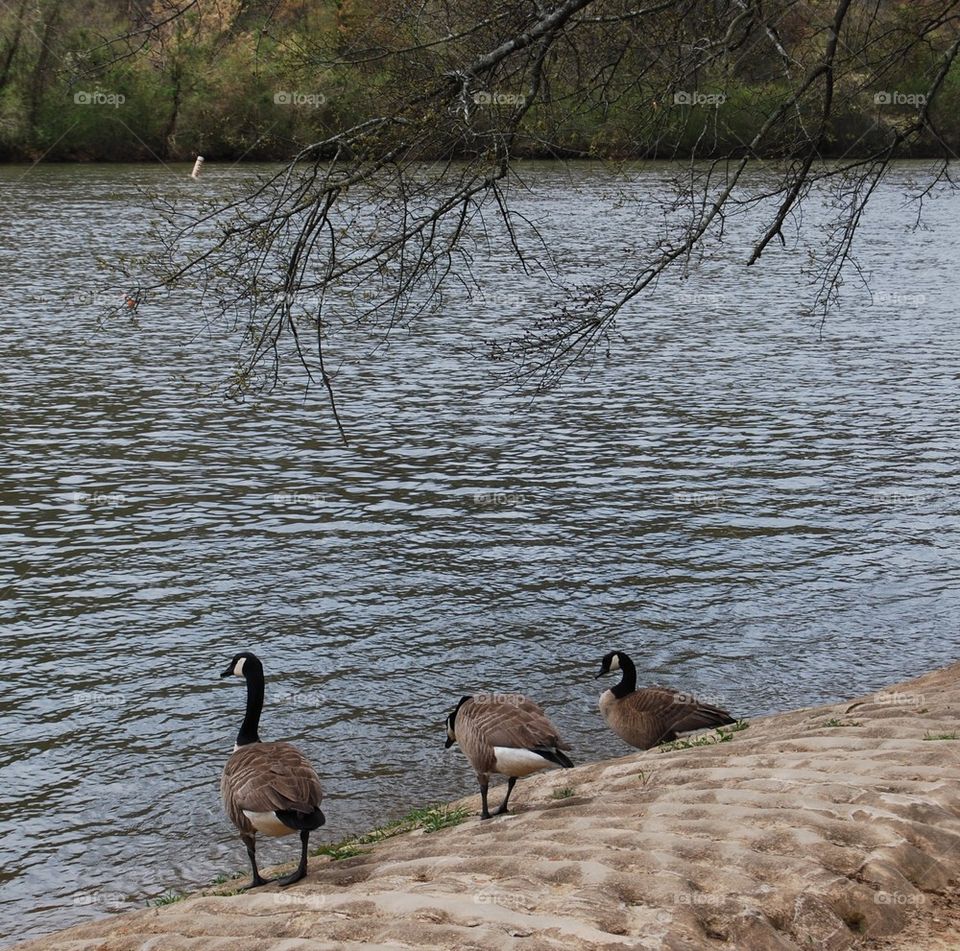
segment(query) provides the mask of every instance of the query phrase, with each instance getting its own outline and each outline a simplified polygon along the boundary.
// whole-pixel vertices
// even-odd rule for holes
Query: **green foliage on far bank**
[[[415,27],[401,17],[386,16],[391,0],[200,0],[171,17],[176,7],[160,0],[83,0],[12,0],[0,7],[0,161],[85,161],[188,160],[198,154],[217,161],[286,159],[301,148],[376,115],[391,115],[401,100],[412,98],[444,74],[445,66],[477,51],[472,47],[431,45],[426,14]],[[751,154],[750,141],[789,91],[773,49],[760,48],[737,67],[698,71],[680,90],[650,63],[647,45],[628,46],[619,61],[619,86],[585,85],[584,77],[596,73],[583,57],[595,57],[598,71],[617,58],[625,25],[591,34],[576,55],[576,69],[558,53],[537,103],[527,115],[512,148],[519,157],[682,158],[692,154]],[[885,90],[864,86],[852,65],[838,70],[836,104],[820,150],[824,155],[869,154],[917,111],[911,97],[921,95],[936,67],[936,53],[915,49],[884,67]],[[794,157],[820,102],[819,93],[801,101],[759,151],[769,157]],[[932,112],[947,147],[960,151],[960,75],[953,69]],[[823,40],[818,24],[830,11],[813,0],[803,7],[811,22],[780,25],[785,38],[792,28],[815,60]],[[486,7],[467,2],[457,11],[479,50],[499,38],[467,27],[483,18]],[[664,22],[659,25],[667,45],[676,26],[678,51],[708,25]],[[881,6],[893,36],[910,7],[889,2]],[[932,134],[912,144],[913,154],[941,154]],[[495,102],[474,110],[481,141],[485,115],[494,117]],[[491,95],[518,96],[507,75]],[[396,53],[421,44],[417,54]]]

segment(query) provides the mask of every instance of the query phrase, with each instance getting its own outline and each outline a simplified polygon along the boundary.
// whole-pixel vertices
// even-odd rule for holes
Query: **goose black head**
[[[446,724],[447,738],[444,745],[447,750],[456,742],[455,729],[455,717],[453,712],[446,717]]]
[[[227,667],[220,675],[221,679],[231,676],[248,677],[254,670],[258,670],[262,674],[262,664],[255,654],[251,652],[245,651],[236,654]]]
[[[449,749],[453,744],[457,742],[456,738],[455,725],[457,713],[462,705],[472,697],[468,695],[461,698],[456,707],[447,717],[445,722],[447,734],[447,738],[445,742],[445,749]]]
[[[621,669],[621,652],[617,651],[611,651],[602,658],[600,669],[595,679],[598,679],[604,675]]]

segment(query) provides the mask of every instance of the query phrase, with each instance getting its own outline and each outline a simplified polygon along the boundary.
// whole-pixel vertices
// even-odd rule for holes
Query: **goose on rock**
[[[303,753],[288,742],[261,742],[258,731],[264,696],[264,675],[262,663],[253,653],[243,652],[235,655],[221,677],[237,676],[245,679],[247,689],[246,712],[236,740],[234,751],[226,763],[221,780],[221,794],[225,811],[240,833],[251,863],[253,879],[245,888],[252,888],[274,881],[283,886],[299,881],[306,875],[309,834],[324,824],[326,818],[320,808],[323,793],[319,777]],[[299,865],[293,873],[287,876],[269,880],[262,878],[258,869],[255,850],[257,833],[270,836],[282,836],[299,833],[301,848]]]
[[[600,710],[609,727],[624,741],[639,749],[648,749],[661,743],[677,739],[678,734],[707,728],[712,728],[736,722],[726,711],[712,705],[700,702],[696,697],[663,687],[636,688],[636,668],[630,657],[624,651],[611,651],[603,657],[597,678],[618,670],[623,672],[620,682],[600,695],[599,702]]]
[[[520,694],[489,694],[463,697],[446,719],[447,737],[445,748],[457,743],[476,772],[482,799],[482,819],[490,819],[487,800],[490,773],[509,777],[506,795],[496,815],[507,813],[508,801],[518,778],[546,768],[557,767],[570,768],[574,765],[564,752],[570,747],[562,741],[556,728],[537,704]]]

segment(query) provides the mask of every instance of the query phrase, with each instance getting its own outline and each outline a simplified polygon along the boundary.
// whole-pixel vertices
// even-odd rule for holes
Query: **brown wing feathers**
[[[534,750],[566,750],[570,747],[562,741],[556,729],[538,705],[520,694],[493,694],[474,696],[462,704],[456,713],[456,732],[457,742],[478,773],[492,772],[495,765],[494,747],[503,747]]]
[[[221,792],[225,808],[231,820],[242,831],[250,833],[254,830],[243,811],[298,813],[305,818],[313,815],[318,811],[323,795],[319,777],[304,755],[291,744],[282,742],[268,742],[242,746],[232,754],[224,769],[221,784]],[[295,816],[290,816],[296,827],[301,827]]]
[[[713,705],[703,703],[695,704],[692,709],[684,713],[671,723],[671,729],[676,732],[686,732],[699,729],[712,728],[736,722],[734,718],[727,712]]]
[[[644,750],[662,742],[676,739],[676,734],[733,723],[736,719],[718,707],[699,702],[693,697],[665,688],[652,687],[635,690],[621,698],[607,700],[605,714],[613,730],[629,743]]]

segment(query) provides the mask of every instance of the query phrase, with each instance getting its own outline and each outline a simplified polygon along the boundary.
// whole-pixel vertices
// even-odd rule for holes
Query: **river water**
[[[442,716],[465,691],[521,689],[545,704],[581,762],[626,752],[595,711],[597,658],[614,647],[633,653],[643,680],[674,684],[749,716],[856,695],[955,660],[959,651],[957,259],[960,252],[960,196],[927,202],[925,227],[915,228],[901,188],[919,169],[900,165],[878,194],[858,245],[876,297],[847,287],[843,308],[823,326],[803,316],[802,249],[775,252],[746,272],[744,244],[732,240],[697,265],[687,283],[665,281],[625,322],[608,358],[538,399],[489,389],[489,368],[471,345],[519,307],[536,310],[537,288],[488,265],[482,314],[454,299],[449,313],[393,335],[389,348],[369,353],[345,343],[337,382],[351,444],[340,444],[322,397],[293,387],[243,404],[225,403],[209,391],[223,375],[231,344],[206,329],[196,302],[142,307],[133,320],[99,321],[102,302],[121,294],[95,263],[144,246],[151,215],[142,190],[185,186],[187,167],[0,167],[0,333],[2,337],[2,734],[0,738],[0,937],[6,941],[130,907],[246,867],[244,850],[219,809],[218,778],[242,715],[243,686],[217,677],[235,650],[260,653],[269,678],[262,736],[295,739],[313,756],[329,792],[321,843],[476,788],[461,755],[443,748]],[[528,204],[560,255],[599,271],[622,268],[624,236],[640,213],[623,197],[624,171],[528,166]],[[248,170],[210,167],[203,187],[235,184]],[[633,196],[661,186],[654,169],[626,175]],[[264,860],[294,858],[295,842],[264,843]]]

